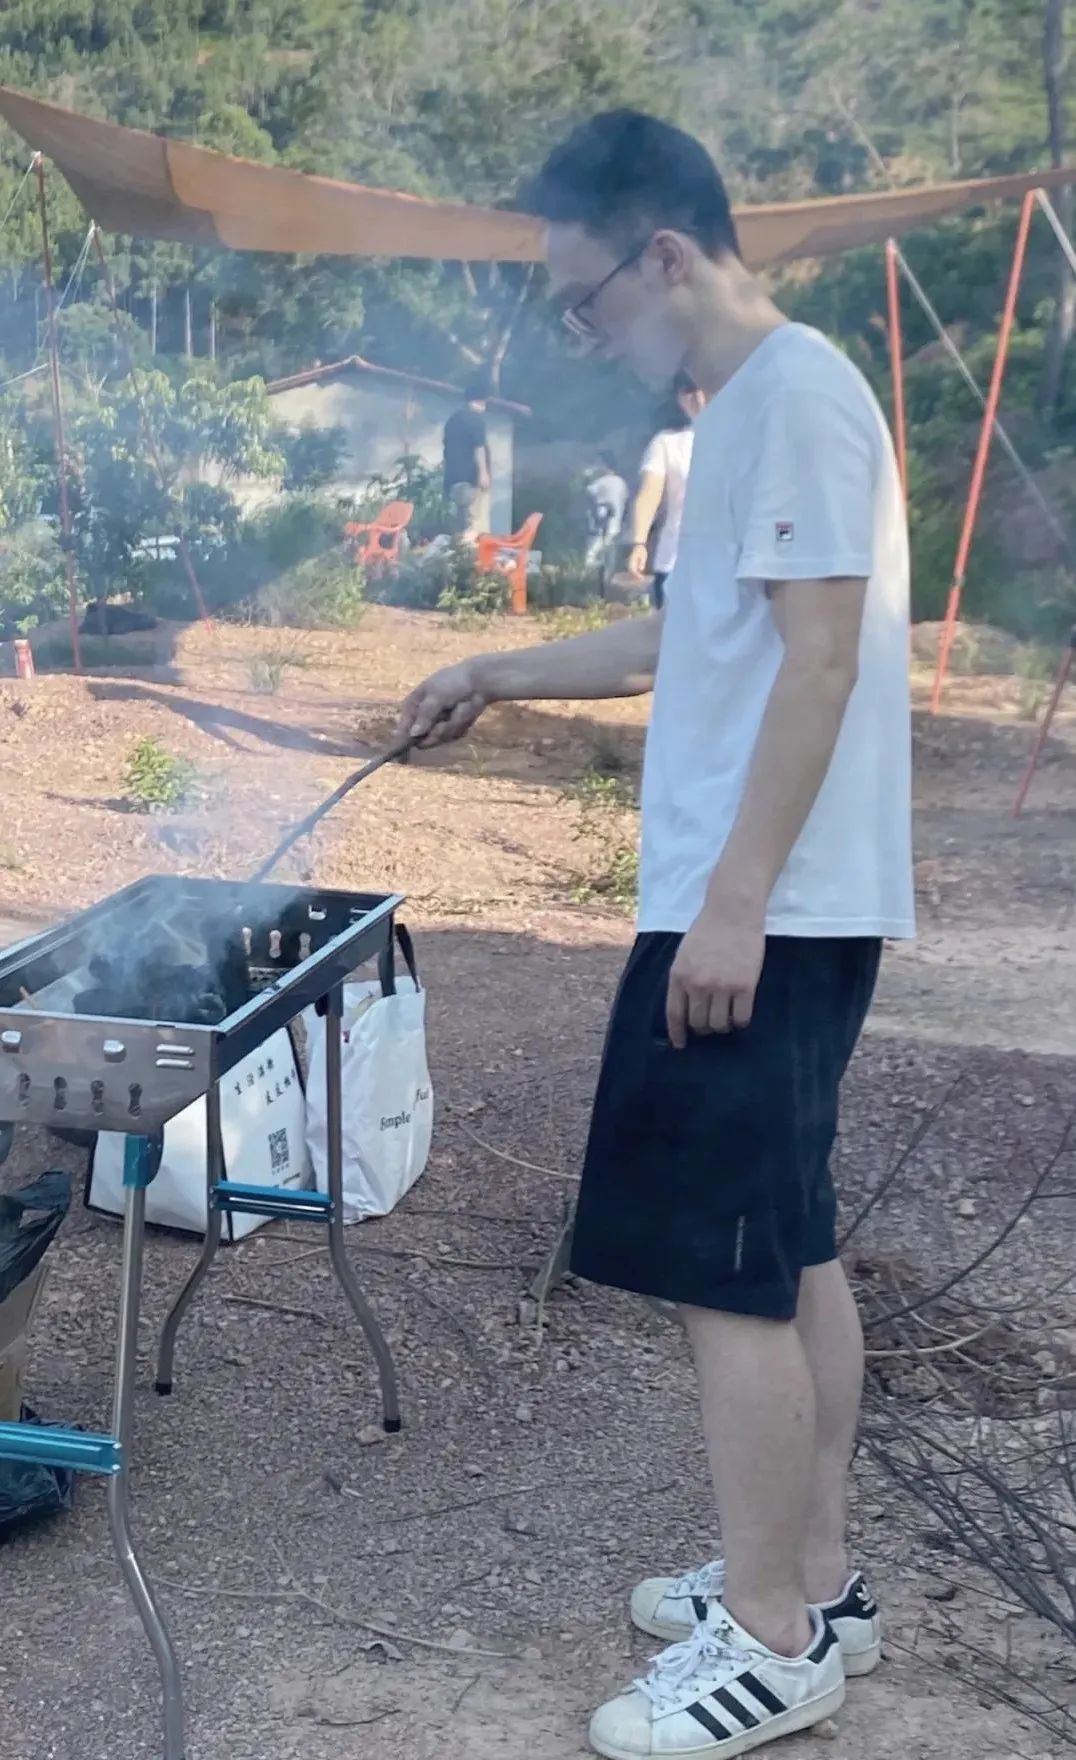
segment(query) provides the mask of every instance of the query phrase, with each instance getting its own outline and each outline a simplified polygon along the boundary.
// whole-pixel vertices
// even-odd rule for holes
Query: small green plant
[[[253,656],[248,663],[248,670],[252,689],[257,693],[274,695],[279,692],[288,662],[278,651],[265,654]]]
[[[593,762],[564,797],[574,803],[580,812],[574,840],[588,844],[593,862],[590,872],[577,878],[574,895],[579,903],[591,903],[600,899],[622,910],[633,909],[637,895],[639,859],[636,840],[625,835],[626,814],[636,812],[636,793],[631,777],[623,770],[619,753],[610,768],[610,755],[603,753],[598,762]]]
[[[305,667],[308,662],[307,654],[293,645],[279,645],[269,647],[251,656],[247,666],[252,690],[260,694],[275,695],[280,691],[287,669]]]
[[[562,605],[535,613],[540,624],[543,640],[556,641],[605,628],[617,614],[623,614],[623,607],[612,607],[607,601],[595,599],[584,605]]]
[[[507,578],[501,573],[479,574],[472,567],[469,578],[453,579],[442,589],[437,601],[437,609],[451,616],[463,626],[475,628],[482,626],[506,609],[509,588]]]
[[[629,778],[624,774],[602,769],[592,765],[574,786],[571,794],[585,815],[608,814],[633,809],[636,805],[635,791]]]
[[[127,801],[137,811],[152,813],[175,812],[190,804],[200,792],[196,767],[190,761],[167,751],[160,741],[150,736],[144,736],[135,742],[129,753],[124,774]]]

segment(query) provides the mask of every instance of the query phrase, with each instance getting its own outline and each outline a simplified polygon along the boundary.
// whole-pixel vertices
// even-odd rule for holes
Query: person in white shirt
[[[677,1303],[693,1350],[724,1555],[680,1577],[650,1577],[631,1597],[635,1624],[675,1643],[633,1689],[598,1709],[589,1732],[594,1749],[617,1760],[676,1755],[717,1760],[819,1722],[842,1704],[846,1677],[869,1673],[881,1654],[877,1606],[846,1554],[845,1503],[863,1373],[862,1333],[837,1251],[831,1158],[841,1080],[868,1011],[884,938],[912,935],[907,526],[893,447],[880,408],[858,369],[816,331],[787,322],[743,263],[725,188],[701,144],[666,123],[625,110],[586,122],[549,158],[528,200],[545,222],[550,282],[570,329],[659,389],[684,370],[705,393],[666,608],[569,641],[474,658],[433,675],[404,704],[400,728],[431,743],[460,736],[492,701],[654,694],[643,775],[639,932],[614,1004],[583,1170],[572,1251],[572,1269],[591,1280]],[[639,1406],[661,1449],[662,1406]]]
[[[639,482],[631,511],[631,547],[627,561],[628,571],[640,581],[646,574],[648,561],[652,561],[651,599],[655,609],[663,608],[665,583],[675,564],[683,506],[694,443],[694,421],[705,405],[705,397],[684,374],[679,376],[671,397],[666,400],[657,430],[644,452],[639,469]]]
[[[587,541],[585,563],[588,568],[605,568],[622,530],[629,494],[627,483],[617,468],[615,456],[607,451],[601,454],[599,468],[590,475],[586,487],[587,513]]]

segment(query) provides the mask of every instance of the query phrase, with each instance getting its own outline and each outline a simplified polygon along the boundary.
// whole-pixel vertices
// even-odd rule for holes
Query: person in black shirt
[[[485,411],[491,389],[489,373],[483,370],[472,377],[465,389],[466,402],[446,421],[443,435],[445,492],[454,513],[454,530],[461,537],[472,539],[489,530],[490,508],[491,464]]]

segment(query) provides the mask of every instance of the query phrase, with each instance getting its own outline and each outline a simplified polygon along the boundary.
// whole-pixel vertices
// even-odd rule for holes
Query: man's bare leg
[[[839,1259],[806,1270],[802,1276],[796,1324],[813,1380],[815,1401],[815,1458],[804,1558],[807,1596],[814,1602],[832,1601],[844,1591],[849,1573],[846,1533],[848,1473],[854,1450],[863,1381],[863,1337],[856,1305]]]
[[[744,1629],[778,1654],[800,1656],[811,1640],[803,1562],[814,1473],[814,1390],[803,1344],[796,1325],[687,1307],[682,1312],[694,1353],[706,1440],[717,1503],[726,1564],[725,1605]]]

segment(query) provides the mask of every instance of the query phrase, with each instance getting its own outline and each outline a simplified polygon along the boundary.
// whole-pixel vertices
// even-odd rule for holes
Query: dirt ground
[[[629,1633],[625,1597],[638,1575],[711,1556],[717,1545],[682,1336],[639,1302],[568,1281],[539,1320],[525,1296],[570,1203],[606,1011],[630,932],[630,918],[593,899],[607,851],[584,837],[573,787],[588,768],[638,765],[645,709],[640,703],[495,711],[466,746],[378,774],[292,860],[294,877],[406,891],[427,985],[438,1120],[430,1171],[393,1218],[352,1231],[354,1259],[397,1354],[405,1402],[404,1434],[375,1446],[359,1439],[377,1415],[372,1369],[313,1232],[270,1226],[227,1252],[181,1334],[175,1396],[163,1402],[151,1390],[156,1328],[194,1256],[191,1242],[155,1235],[148,1252],[133,1491],[138,1539],[173,1628],[189,1694],[191,1760],[577,1760],[590,1708],[640,1670],[648,1647]],[[1019,679],[955,679],[941,718],[924,715],[925,677],[917,674],[917,850],[922,939],[889,955],[872,1026],[850,1074],[838,1165],[850,1216],[919,1132],[905,1167],[851,1249],[862,1270],[894,1254],[931,1275],[970,1261],[1015,1208],[1032,1172],[1055,1157],[1058,1192],[1076,1187],[1064,1129],[1075,1102],[1076,716],[1062,716],[1024,817],[1009,812],[1032,732]],[[240,875],[387,734],[399,695],[424,672],[483,643],[523,643],[534,628],[505,623],[478,635],[432,617],[373,609],[352,637],[296,636],[300,660],[274,696],[253,691],[250,662],[285,638],[237,628],[186,632],[159,674],[0,683],[0,915],[5,940],[150,870]],[[1076,1703],[1076,1664],[1065,1640],[953,1555],[936,1519],[864,1454],[857,1463],[852,1531],[887,1607],[887,1665],[851,1696],[828,1746],[835,1760],[1032,1759],[1065,1751],[1027,1708]],[[145,1760],[159,1753],[157,1675],[110,1554],[101,1484],[82,1479],[71,1514],[0,1552],[0,1760]],[[119,1231],[76,1207],[60,1238],[35,1335],[29,1392],[43,1414],[101,1428],[108,1412]],[[989,1273],[1026,1305],[1029,1352],[1076,1342],[1076,1302],[1065,1287],[1038,1301],[1072,1267],[1076,1199],[1056,1196],[1015,1229]],[[198,812],[158,819],[129,812],[123,799],[126,754],[143,733],[197,764],[210,793]],[[83,1172],[83,1155],[27,1132],[0,1176],[5,1188],[49,1164]],[[816,1753],[817,1736],[786,1743],[789,1760]],[[877,1363],[872,1397],[900,1397]],[[1014,1666],[1029,1690],[1012,1705]]]

